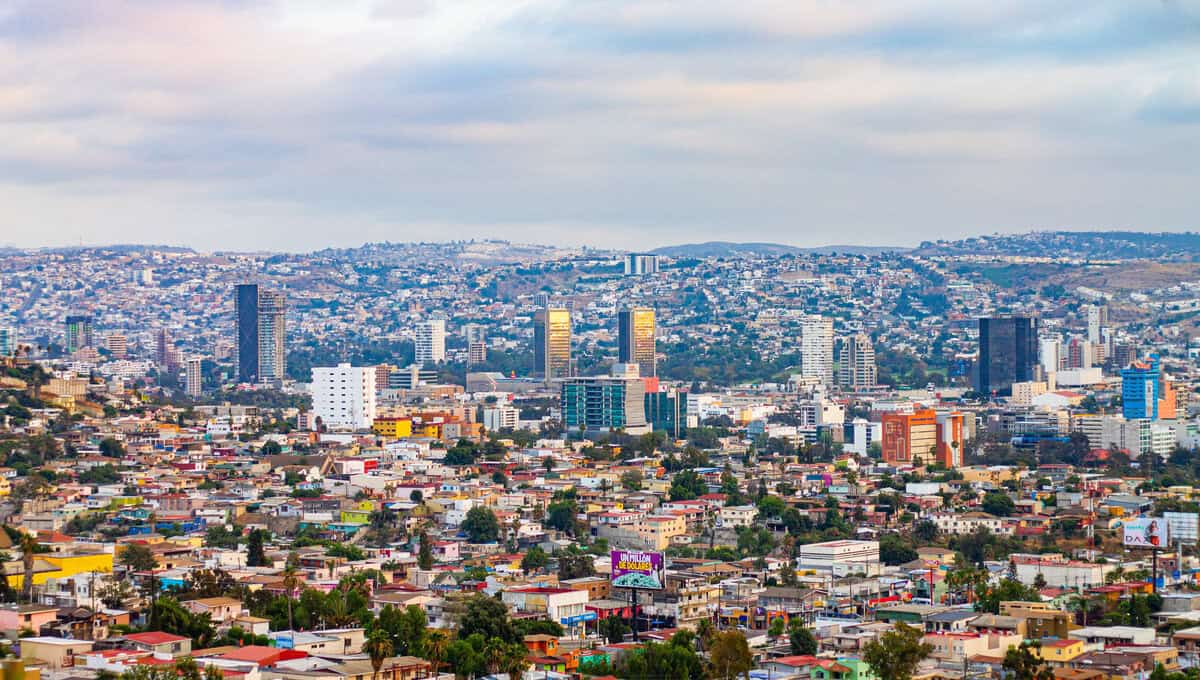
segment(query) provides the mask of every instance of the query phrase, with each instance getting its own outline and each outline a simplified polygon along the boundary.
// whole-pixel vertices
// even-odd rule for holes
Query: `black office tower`
[[[1036,369],[1038,361],[1038,319],[1029,317],[1012,317],[1008,318],[979,318],[979,354],[976,389],[986,395],[1011,395],[1013,383],[1032,381],[1036,379]]]
[[[243,284],[236,287],[237,340],[238,374],[239,382],[254,383],[259,380],[259,350],[258,309],[259,293],[257,284]]]

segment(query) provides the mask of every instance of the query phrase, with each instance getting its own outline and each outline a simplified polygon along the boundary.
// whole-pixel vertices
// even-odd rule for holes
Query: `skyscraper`
[[[843,345],[839,370],[839,382],[844,389],[851,390],[860,390],[872,388],[877,384],[877,369],[873,347],[869,336],[865,333],[860,332],[850,336],[846,339]]]
[[[651,254],[643,254],[631,253],[626,255],[624,266],[624,271],[625,275],[639,275],[654,274],[659,271],[659,256]]]
[[[128,341],[124,334],[113,333],[107,336],[105,341],[106,347],[114,359],[123,359],[127,357]]]
[[[569,377],[571,373],[571,323],[570,312],[563,308],[546,308],[538,311],[535,315],[535,336],[534,341],[535,363],[534,372],[546,381]]]
[[[832,319],[816,316],[808,316],[802,323],[801,350],[801,372],[805,378],[817,378],[825,385],[832,385],[834,361],[833,352],[834,341]]]
[[[445,320],[439,319],[432,319],[417,324],[415,335],[415,362],[419,365],[438,363],[445,361]]]
[[[192,356],[187,358],[185,372],[185,390],[187,395],[193,397],[197,397],[201,396],[203,392],[202,381],[202,359],[198,356]]]
[[[251,383],[282,380],[286,372],[286,328],[285,324],[286,298],[283,293],[260,289],[257,284],[241,284],[236,287],[238,357],[238,381]]]
[[[1152,354],[1147,361],[1135,361],[1121,371],[1122,383],[1122,407],[1124,419],[1157,419],[1159,415],[1159,404],[1161,371],[1159,357]]]
[[[1009,317],[1005,318],[979,318],[979,354],[976,389],[983,394],[1011,395],[1012,383],[1036,380],[1037,374],[1039,321],[1034,317]]]
[[[66,329],[65,336],[65,350],[68,354],[72,354],[82,348],[94,346],[94,319],[89,315],[68,315],[65,321]]]
[[[1088,305],[1086,308],[1087,320],[1087,340],[1095,346],[1103,342],[1102,329],[1108,325],[1108,313],[1107,306],[1103,305]]]
[[[645,308],[632,308],[620,311],[618,315],[618,363],[637,363],[642,377],[656,377],[655,313],[653,309]]]
[[[161,328],[156,332],[155,343],[155,364],[160,368],[171,368],[172,354],[173,345],[168,332],[165,328]]]
[[[285,324],[286,304],[286,297],[282,292],[265,290],[260,290],[258,304],[258,364],[260,381],[282,381],[286,374],[286,328]]]
[[[257,382],[259,376],[258,355],[258,302],[259,290],[257,284],[241,284],[236,287],[237,343],[238,382],[249,383]],[[163,365],[167,365],[167,359],[164,355]]]

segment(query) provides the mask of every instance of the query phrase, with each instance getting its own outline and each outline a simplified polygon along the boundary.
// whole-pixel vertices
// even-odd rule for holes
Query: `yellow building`
[[[63,578],[83,573],[96,572],[109,573],[113,568],[113,555],[106,553],[94,553],[70,555],[57,555],[48,553],[38,555],[37,560],[45,562],[52,566],[54,570],[35,570],[33,577],[33,585],[42,585],[50,578]],[[10,588],[19,589],[23,586],[24,573],[16,573],[6,575]]]
[[[1057,665],[1064,666],[1085,652],[1085,644],[1082,640],[1068,639],[1046,639],[1041,642],[1040,646],[1035,645],[1031,649],[1034,655],[1051,665]]]
[[[413,436],[413,423],[411,418],[377,418],[372,425],[372,431],[381,436],[389,438],[405,438]]]
[[[637,527],[638,536],[648,545],[651,550],[661,551],[670,545],[672,537],[686,534],[686,523],[683,517],[675,516],[650,516],[643,519]]]

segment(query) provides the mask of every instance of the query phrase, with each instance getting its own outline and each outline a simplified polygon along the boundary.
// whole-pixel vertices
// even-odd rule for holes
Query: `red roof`
[[[229,660],[253,662],[260,666],[269,665],[279,660],[287,650],[257,645],[248,645],[222,655],[218,658]],[[304,656],[307,654],[300,653]]]
[[[143,633],[133,633],[124,635],[124,639],[143,644],[155,646],[165,644],[187,640],[189,638],[174,635],[163,632],[145,632]]]

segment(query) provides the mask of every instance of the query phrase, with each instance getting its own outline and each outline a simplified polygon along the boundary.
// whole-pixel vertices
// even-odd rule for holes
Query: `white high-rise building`
[[[438,363],[445,361],[445,320],[439,319],[431,319],[417,324],[415,335],[415,362],[419,365]]]
[[[1093,346],[1102,343],[1102,329],[1108,325],[1108,313],[1107,306],[1103,305],[1089,305],[1086,307],[1087,319],[1087,339]]]
[[[325,427],[332,429],[364,430],[371,427],[376,416],[376,389],[375,382],[376,372],[374,367],[353,367],[347,362],[334,367],[317,367],[312,370],[313,380],[312,384],[313,412]]]
[[[843,345],[839,366],[840,384],[844,389],[853,390],[860,390],[872,388],[877,384],[877,369],[873,347],[869,336],[865,333],[859,333],[847,337]]]
[[[186,359],[185,374],[185,391],[188,396],[195,397],[201,396],[203,392],[202,381],[202,357],[194,356]]]
[[[1042,338],[1039,342],[1039,360],[1045,373],[1053,373],[1065,369],[1065,356],[1062,350],[1062,344],[1060,340],[1056,338]]]
[[[485,408],[483,411],[483,425],[486,430],[490,432],[494,432],[506,429],[514,429],[518,426],[519,420],[520,410],[510,406],[499,406],[492,408]]]
[[[801,372],[805,378],[817,378],[825,385],[833,385],[834,352],[833,320],[818,316],[808,316],[802,323],[801,351],[802,355]]]

